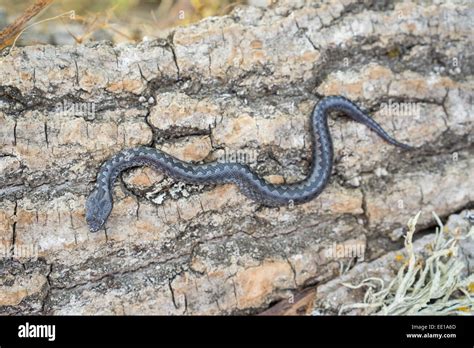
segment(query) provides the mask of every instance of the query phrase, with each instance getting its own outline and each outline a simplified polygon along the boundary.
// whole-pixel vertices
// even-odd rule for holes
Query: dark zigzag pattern
[[[188,183],[199,184],[212,184],[233,183],[237,185],[243,194],[264,205],[271,206],[279,206],[293,203],[300,204],[308,201],[319,195],[327,184],[332,171],[333,153],[332,142],[327,123],[327,116],[330,111],[340,111],[356,121],[364,124],[389,143],[409,150],[410,146],[399,142],[388,135],[386,131],[355,104],[348,99],[341,96],[331,96],[325,98],[316,105],[311,116],[312,148],[313,148],[311,169],[307,177],[302,181],[292,184],[275,185],[267,182],[253,172],[245,165],[237,163],[222,163],[200,164],[187,163],[161,151],[153,148],[141,147],[123,150],[104,163],[99,172],[96,187],[89,197],[86,213],[91,230],[96,230],[105,223],[110,212],[102,211],[98,199],[107,200],[105,205],[112,204],[112,187],[119,174],[127,168],[139,166],[149,166],[174,178]]]

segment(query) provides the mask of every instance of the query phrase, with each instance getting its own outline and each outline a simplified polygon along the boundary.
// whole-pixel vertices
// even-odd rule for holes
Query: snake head
[[[110,195],[102,189],[95,188],[91,193],[87,199],[86,204],[86,220],[88,225],[91,232],[97,232],[105,223],[112,210],[112,203]]]

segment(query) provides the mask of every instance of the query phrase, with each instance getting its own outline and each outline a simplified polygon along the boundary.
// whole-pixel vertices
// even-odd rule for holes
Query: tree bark
[[[194,25],[173,29],[164,37],[134,45],[111,45],[105,42],[74,46],[35,46],[5,50],[0,58],[0,237],[5,257],[1,261],[0,314],[240,314],[261,312],[273,303],[311,285],[324,283],[338,274],[339,260],[324,256],[336,245],[363,245],[365,261],[401,247],[396,234],[419,209],[424,211],[418,226],[430,227],[432,209],[443,217],[472,205],[474,188],[473,123],[473,76],[472,9],[468,1],[425,6],[406,1],[365,4],[350,0],[337,2],[278,1],[268,9],[242,7],[223,17],[206,19]],[[309,114],[321,96],[344,95],[361,105],[393,136],[418,148],[404,152],[382,141],[365,127],[338,116],[329,121],[334,143],[335,162],[331,183],[317,199],[298,207],[264,208],[240,194],[233,185],[210,187],[183,185],[146,168],[130,170],[121,177],[115,191],[115,206],[104,231],[91,235],[84,219],[84,201],[92,188],[101,163],[120,150],[140,144],[159,148],[187,161],[213,161],[223,156],[250,159],[249,165],[272,182],[295,181],[304,178],[310,164]]]

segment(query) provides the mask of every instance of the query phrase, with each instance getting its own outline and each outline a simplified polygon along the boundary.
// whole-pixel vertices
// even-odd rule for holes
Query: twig
[[[32,27],[35,25],[49,21],[68,16],[71,19],[75,19],[75,13],[74,9],[69,11],[50,18],[47,18],[37,22],[35,22],[21,30],[15,38],[10,48],[9,53],[10,54],[12,50],[15,46],[16,42],[23,32]]]
[[[11,24],[9,25],[0,32],[0,47],[6,46],[11,39],[21,32],[22,29],[27,22],[39,13],[46,7],[51,4],[55,0],[37,0],[34,4],[27,8],[23,14],[19,17]]]

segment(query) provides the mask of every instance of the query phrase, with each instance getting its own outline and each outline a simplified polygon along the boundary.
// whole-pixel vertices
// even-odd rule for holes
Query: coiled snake
[[[173,178],[187,183],[206,184],[216,184],[231,183],[236,184],[245,195],[264,205],[271,206],[278,206],[292,204],[300,204],[311,200],[320,194],[328,182],[331,174],[333,161],[333,151],[332,142],[327,122],[327,116],[329,111],[340,111],[354,120],[364,124],[389,143],[409,150],[411,146],[399,142],[389,136],[383,128],[351,101],[341,96],[331,96],[325,98],[316,105],[311,116],[312,140],[312,158],[310,171],[305,179],[297,183],[277,185],[269,183],[257,175],[244,164],[236,163],[224,163],[194,164],[185,162],[154,148],[140,147],[123,150],[113,156],[103,164],[98,174],[95,187],[89,196],[86,203],[86,220],[91,232],[96,232],[104,225],[113,207],[112,191],[115,180],[122,171],[129,168],[139,166],[149,166],[164,173]]]

